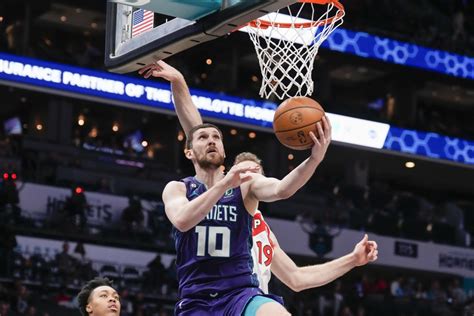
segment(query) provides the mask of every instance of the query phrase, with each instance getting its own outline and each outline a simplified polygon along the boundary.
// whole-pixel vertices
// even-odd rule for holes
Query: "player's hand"
[[[243,183],[248,181],[252,179],[252,174],[258,172],[260,168],[259,166],[250,166],[243,164],[239,163],[239,164],[233,166],[228,172],[225,177],[221,180],[226,189],[229,189],[239,187]]]
[[[377,260],[378,256],[377,243],[374,241],[368,240],[368,236],[366,233],[363,238],[360,242],[356,244],[352,253],[354,257],[355,262],[355,266],[361,266],[373,261]]]
[[[316,127],[318,132],[319,138],[312,132],[308,133],[312,139],[314,143],[311,153],[311,157],[315,159],[319,162],[321,162],[325,155],[331,141],[332,132],[332,128],[329,119],[324,115],[321,122],[316,123]]]
[[[160,60],[155,63],[146,66],[140,69],[138,73],[145,78],[149,78],[150,76],[163,78],[171,82],[182,79],[183,77],[181,73],[175,68],[171,66],[165,62]]]

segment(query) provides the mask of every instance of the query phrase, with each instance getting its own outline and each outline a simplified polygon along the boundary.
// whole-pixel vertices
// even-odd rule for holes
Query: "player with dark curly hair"
[[[91,315],[98,316],[120,316],[121,306],[119,296],[117,292],[113,287],[112,281],[106,278],[98,278],[91,280],[84,285],[77,297],[80,311],[83,316],[87,316]]]

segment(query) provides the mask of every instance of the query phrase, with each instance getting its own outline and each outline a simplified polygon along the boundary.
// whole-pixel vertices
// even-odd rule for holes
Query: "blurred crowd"
[[[94,276],[106,277],[112,280],[120,293],[122,308],[122,316],[160,316],[171,315],[177,296],[177,287],[175,263],[173,259],[166,268],[159,253],[144,267],[137,267],[116,262],[95,262],[88,258],[81,243],[77,243],[74,250],[70,251],[68,242],[64,242],[62,249],[53,255],[47,250],[42,252],[36,249],[31,254],[27,246],[23,249],[16,247],[11,256],[2,258],[9,258],[7,271],[0,271],[0,315],[16,316],[78,315],[75,296],[83,284]],[[442,316],[471,315],[474,310],[474,290],[463,283],[462,279],[453,276],[389,268],[368,268],[360,271],[356,270],[328,285],[299,293],[294,293],[273,277],[269,291],[285,297],[285,304],[293,315],[348,316],[393,315],[420,316],[431,315]],[[300,265],[308,263],[310,259],[298,259]]]
[[[309,187],[318,188],[316,192],[309,194],[308,189],[303,189],[305,194],[297,194],[292,203],[268,205],[267,216],[282,217],[302,223],[310,223],[315,227],[323,227],[329,230],[345,228],[376,233],[380,235],[423,241],[431,241],[436,243],[466,247],[474,247],[470,237],[474,234],[474,220],[473,215],[474,201],[468,197],[457,197],[440,195],[426,190],[415,190],[386,181],[369,181],[365,183],[350,183],[346,180],[321,176],[312,178]],[[287,213],[278,211],[282,208],[287,209]]]
[[[68,242],[64,242],[61,251],[56,250],[52,255],[49,248],[42,250],[36,247],[31,253],[28,246],[22,248],[18,245],[6,255],[2,257],[2,270],[0,270],[0,297],[1,315],[19,316],[24,315],[78,315],[75,296],[82,285],[95,276],[109,277],[120,291],[122,307],[122,316],[136,316],[169,315],[177,295],[176,269],[173,261],[167,268],[162,264],[160,253],[144,267],[138,267],[112,262],[94,262],[87,255],[83,244],[79,242],[73,251],[70,251]]]
[[[434,276],[428,277],[416,272],[399,272],[399,276],[392,276],[390,271],[378,272],[371,271],[355,277],[350,275],[342,278],[323,288],[306,291],[297,295],[285,289],[281,290],[280,282],[273,281],[273,291],[284,295],[287,303],[292,307],[292,312],[296,315],[344,316],[391,315],[441,315],[445,316],[464,315],[471,315],[474,305],[472,293],[467,293],[460,283],[459,279],[447,276]]]

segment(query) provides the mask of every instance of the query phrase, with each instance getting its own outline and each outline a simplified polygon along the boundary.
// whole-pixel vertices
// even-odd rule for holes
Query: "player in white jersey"
[[[257,273],[260,288],[264,293],[268,293],[268,284],[273,272],[280,281],[296,292],[306,289],[317,287],[327,284],[348,272],[354,267],[364,265],[377,259],[378,252],[376,241],[369,241],[367,233],[363,238],[354,248],[351,253],[326,263],[304,267],[298,267],[290,257],[280,248],[276,237],[272,232],[269,226],[265,221],[260,211],[256,211],[253,218],[252,234],[253,238],[253,243],[252,254],[254,266],[254,273]],[[234,164],[241,163],[248,164],[249,167],[254,166],[259,166],[259,171],[263,173],[261,161],[254,153],[245,152],[238,155],[235,159]]]
[[[367,235],[356,245],[351,253],[337,259],[322,264],[303,267],[298,267],[294,262],[279,246],[277,239],[263,219],[260,212],[256,212],[253,222],[254,245],[252,249],[254,265],[254,271],[258,276],[260,283],[260,288],[268,294],[268,284],[272,272],[281,281],[290,288],[295,291],[321,286],[332,281],[346,273],[356,266],[360,266],[376,260],[378,253],[376,241],[369,241]],[[139,72],[146,78],[151,76],[163,78],[171,82],[176,112],[186,136],[193,127],[203,123],[200,113],[192,101],[189,91],[178,70],[163,61],[159,61],[155,64],[146,66]],[[251,153],[241,153],[235,159],[234,164],[243,162],[259,166],[262,173],[261,160],[255,155]]]
[[[274,245],[270,236],[271,232],[268,225],[264,220],[261,212],[257,210],[253,217],[252,226],[253,248],[252,246],[253,269],[254,273],[257,275],[260,289],[266,294],[268,294],[268,286],[271,276],[271,265],[273,258]]]

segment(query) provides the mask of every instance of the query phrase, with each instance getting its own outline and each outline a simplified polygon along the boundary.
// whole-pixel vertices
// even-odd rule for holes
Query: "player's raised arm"
[[[199,125],[203,123],[201,116],[196,106],[192,100],[189,89],[183,76],[180,71],[161,60],[153,64],[148,65],[139,70],[139,74],[144,76],[144,78],[149,78],[150,76],[162,78],[168,80],[171,84],[171,88],[173,95],[175,109],[181,125],[187,137],[192,127]]]
[[[306,289],[322,286],[333,281],[346,273],[355,267],[363,265],[376,260],[378,255],[377,245],[375,241],[368,240],[367,233],[360,242],[356,244],[353,251],[349,254],[331,261],[321,264],[304,267],[298,267],[293,261],[279,246],[274,235],[272,233],[272,241],[274,245],[274,249],[271,270],[277,277],[282,282],[296,292]]]
[[[322,124],[318,122],[317,126],[319,137],[318,139],[311,131],[310,134],[313,140],[314,144],[311,150],[311,156],[302,162],[298,167],[294,169],[286,176],[281,180],[273,178],[268,178],[261,175],[255,175],[252,182],[249,183],[249,189],[252,195],[259,201],[269,202],[289,198],[309,180],[324,157],[331,140],[331,126],[329,121],[326,117],[322,117]]]

